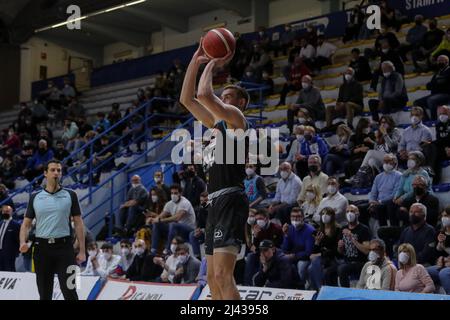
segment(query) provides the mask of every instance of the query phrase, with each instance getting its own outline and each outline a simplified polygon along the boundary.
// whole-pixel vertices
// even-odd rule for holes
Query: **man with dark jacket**
[[[260,256],[260,265],[259,270],[253,278],[253,285],[259,287],[286,288],[291,288],[293,279],[292,270],[292,264],[279,249],[275,248],[273,242],[269,240],[264,240],[259,244]]]
[[[365,81],[372,79],[372,73],[371,68],[369,64],[369,61],[364,56],[360,56],[360,51],[357,47],[351,50],[352,59],[349,65],[349,66],[355,70],[355,79],[360,82]]]
[[[445,55],[440,55],[437,59],[437,64],[439,69],[433,76],[430,82],[426,84],[427,89],[431,91],[429,95],[415,101],[414,105],[420,106],[424,109],[430,109],[431,120],[437,120],[437,108],[450,102],[450,71],[449,58]],[[426,111],[424,115],[427,115]]]
[[[327,127],[331,127],[333,118],[338,114],[342,114],[346,115],[347,124],[351,129],[353,126],[353,122],[354,114],[363,111],[363,88],[361,84],[355,79],[355,70],[349,67],[344,74],[344,83],[340,87],[336,106],[328,106],[326,109],[326,123]]]
[[[428,68],[430,67],[428,58],[436,49],[439,45],[441,43],[442,39],[445,35],[444,31],[438,28],[437,21],[436,19],[430,19],[429,26],[429,30],[425,34],[422,39],[421,43],[416,46],[415,50],[412,51],[412,58],[415,69],[414,72],[423,72],[422,68],[419,68],[418,61],[426,59],[428,64]]]
[[[152,258],[156,257],[150,253],[146,248],[145,240],[139,239],[135,241],[133,250],[135,254],[133,261],[127,270],[126,274],[126,278],[132,281],[154,281],[162,273],[163,269],[160,265],[154,263]]]
[[[370,87],[375,91],[376,91],[378,84],[379,78],[382,74],[381,65],[384,61],[389,61],[393,63],[395,68],[395,71],[399,73],[404,76],[405,71],[403,62],[398,52],[392,48],[387,40],[381,42],[380,65],[378,69],[374,71],[373,76]]]
[[[201,178],[197,176],[196,169],[195,165],[188,165],[184,173],[185,174],[186,182],[183,193],[183,196],[187,198],[191,203],[193,207],[198,207],[200,200],[200,194],[206,191],[206,184]]]
[[[407,104],[408,98],[404,80],[401,74],[395,71],[394,64],[390,61],[385,61],[380,65],[383,73],[383,78],[379,92],[379,99],[373,99],[369,100],[369,106],[372,116],[373,121],[378,122],[379,118],[378,112],[383,111],[388,113],[392,111],[390,110],[403,108]]]

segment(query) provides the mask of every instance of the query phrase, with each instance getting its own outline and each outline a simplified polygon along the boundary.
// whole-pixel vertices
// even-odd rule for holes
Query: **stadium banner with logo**
[[[145,282],[133,282],[124,280],[108,279],[104,286],[97,297],[97,300],[191,300],[197,288],[197,285],[186,285],[180,284],[176,285]]]
[[[411,18],[418,14],[422,15],[426,18],[428,18],[450,14],[450,0],[389,0],[389,6],[394,9],[398,10],[404,14]]]
[[[392,291],[376,290],[370,290],[347,288],[333,287],[325,286],[321,288],[316,300],[450,300],[450,295],[430,294],[411,293],[403,292]]]
[[[313,300],[313,298],[316,293],[315,291],[307,291],[301,290],[283,289],[263,287],[259,287],[237,286],[242,300]],[[208,285],[206,285],[199,297],[198,300],[211,300],[210,290]]]
[[[39,295],[36,283],[36,278],[35,273],[25,272],[24,273],[18,272],[0,272],[0,300],[39,300]],[[77,291],[80,300],[87,300],[92,290],[97,286],[99,286],[99,277],[88,277],[80,276],[80,287]],[[53,300],[64,300],[57,277],[55,276]]]

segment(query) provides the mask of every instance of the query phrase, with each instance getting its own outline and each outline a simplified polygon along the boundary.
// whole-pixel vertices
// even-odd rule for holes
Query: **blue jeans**
[[[194,230],[194,228],[185,224],[176,222],[172,222],[168,224],[168,238],[166,244],[166,248],[169,252],[171,243],[174,237],[178,236],[182,237],[185,242],[189,241],[189,237],[190,233]]]
[[[189,235],[189,241],[192,247],[194,255],[197,257],[200,257],[201,255],[200,248],[200,244],[205,242],[205,235],[203,232],[199,237],[195,237],[194,234],[195,229],[194,231],[193,230]]]
[[[159,242],[161,238],[166,236],[168,234],[169,228],[168,224],[166,223],[156,223],[152,225],[152,246],[151,251],[155,254],[159,246]],[[170,244],[169,242],[169,246],[170,248]]]
[[[256,273],[257,273],[259,268],[260,262],[259,257],[260,259],[260,254],[258,253],[250,252],[247,256],[245,262],[244,283],[245,286],[254,286],[253,282],[253,278]]]
[[[297,264],[297,269],[300,280],[301,285],[304,286],[307,278],[307,273],[308,267],[311,262],[308,260],[309,261],[304,261],[300,260]]]
[[[339,155],[330,153],[325,156],[324,162],[322,166],[323,171],[328,175],[331,176],[335,174],[337,172],[343,172],[344,170],[344,162],[345,158]]]
[[[321,288],[323,280],[323,267],[321,262],[322,258],[320,256],[318,257],[313,259],[311,263],[308,268],[308,272],[309,280],[311,287],[310,289],[314,290],[318,290]]]
[[[446,267],[442,268],[437,266],[432,266],[427,268],[427,271],[433,280],[436,285],[441,285],[448,296],[450,293],[450,267]]]
[[[141,215],[144,209],[140,206],[134,206],[132,207],[126,208],[122,208],[120,212],[120,226],[121,228],[125,227],[126,230],[130,230],[133,228],[137,227],[137,226],[139,215]]]

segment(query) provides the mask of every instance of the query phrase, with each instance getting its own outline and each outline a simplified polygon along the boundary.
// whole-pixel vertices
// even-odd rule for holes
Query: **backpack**
[[[352,187],[360,189],[369,188],[371,187],[375,178],[377,174],[376,169],[373,169],[371,166],[367,165],[366,166],[362,166],[358,171],[353,178]]]

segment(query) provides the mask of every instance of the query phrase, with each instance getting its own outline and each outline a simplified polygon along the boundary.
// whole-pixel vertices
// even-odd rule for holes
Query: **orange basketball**
[[[233,35],[228,29],[224,28],[217,28],[209,31],[205,36],[202,43],[203,50],[208,58],[221,58],[225,56],[230,52],[234,52],[236,44],[236,41]]]

